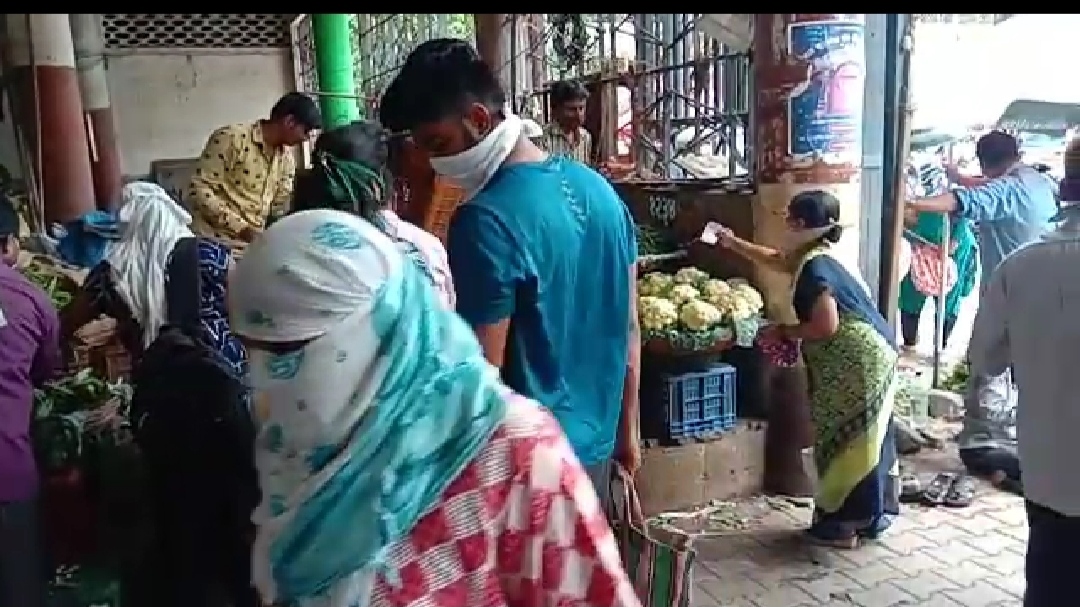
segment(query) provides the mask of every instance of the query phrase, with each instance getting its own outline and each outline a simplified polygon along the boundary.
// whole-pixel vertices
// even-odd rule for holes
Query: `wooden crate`
[[[117,332],[116,323],[113,319],[103,317],[92,321],[78,330],[70,345],[70,354],[67,367],[68,373],[76,373],[90,367],[97,376],[112,382],[129,379],[132,365],[132,357],[129,351],[121,342]]]
[[[98,364],[96,365],[101,367],[101,372],[104,378],[111,382],[130,379],[130,375],[132,367],[132,357],[126,348],[120,344],[114,342],[102,347]]]
[[[73,374],[87,368],[91,367],[91,347],[79,344],[72,347],[70,355],[67,361],[66,369],[68,373]]]

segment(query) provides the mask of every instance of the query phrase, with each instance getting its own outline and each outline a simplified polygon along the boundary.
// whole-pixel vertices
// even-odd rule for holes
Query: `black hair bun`
[[[387,134],[382,125],[374,121],[355,121],[348,124],[325,131],[316,140],[314,147],[315,153],[324,153],[341,159],[360,163],[377,168],[386,164],[388,156]]]
[[[823,235],[823,239],[829,242],[833,243],[837,243],[841,239],[843,232],[843,227],[839,225],[834,225]]]

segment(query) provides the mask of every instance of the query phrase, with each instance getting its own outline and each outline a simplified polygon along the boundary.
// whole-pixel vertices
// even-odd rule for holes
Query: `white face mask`
[[[452,180],[465,189],[465,199],[470,198],[484,187],[507,158],[520,138],[523,126],[521,120],[518,116],[510,114],[484,138],[473,147],[454,155],[435,158],[431,158],[431,165],[435,172]]]
[[[787,251],[794,251],[812,242],[819,240],[834,228],[836,224],[816,228],[792,229],[790,227],[785,237],[783,248]]]

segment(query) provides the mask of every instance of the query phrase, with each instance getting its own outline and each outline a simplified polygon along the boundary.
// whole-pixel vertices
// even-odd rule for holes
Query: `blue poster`
[[[809,67],[806,80],[791,91],[788,102],[788,153],[794,159],[807,160],[820,159],[830,163],[856,163],[860,160],[862,134],[861,130],[865,76],[864,24],[856,21],[819,21],[792,24],[788,26],[788,49],[791,56],[807,63]]]

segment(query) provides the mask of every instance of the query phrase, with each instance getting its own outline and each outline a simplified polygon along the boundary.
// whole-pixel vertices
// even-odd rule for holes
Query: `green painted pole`
[[[342,126],[360,118],[360,107],[356,96],[356,84],[354,76],[350,20],[351,16],[347,14],[312,14],[312,28],[313,32],[316,64],[320,93],[328,93],[319,96],[324,125],[327,128]]]

